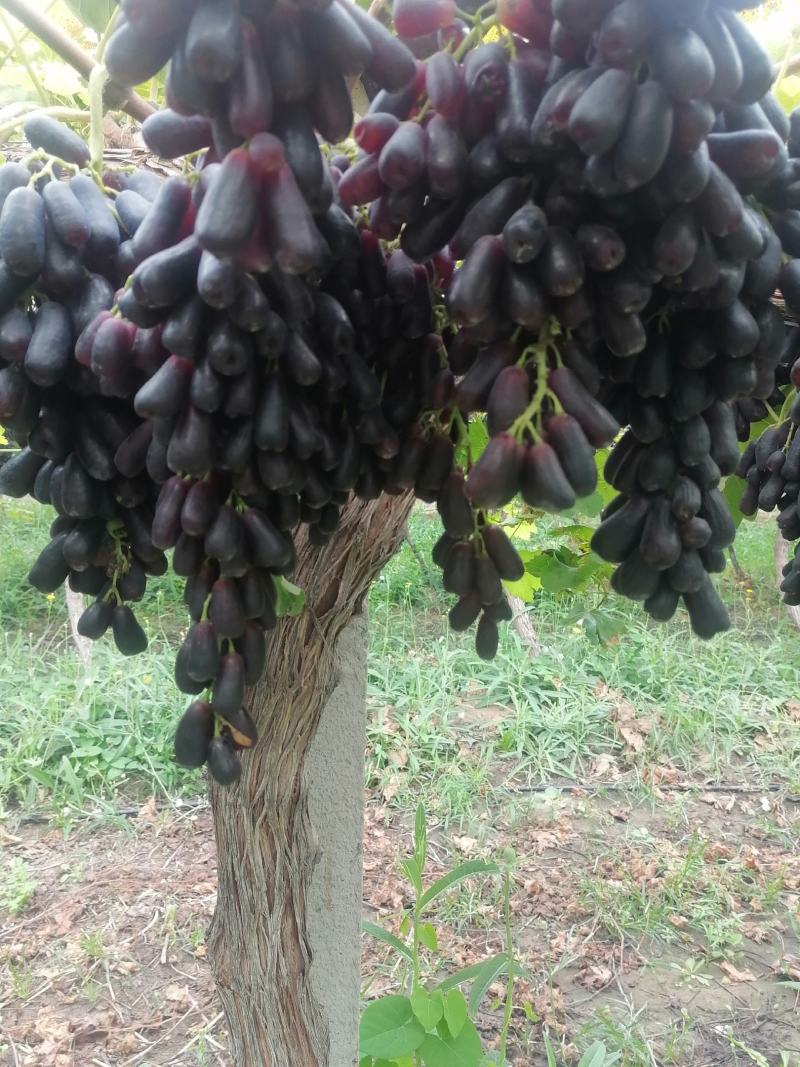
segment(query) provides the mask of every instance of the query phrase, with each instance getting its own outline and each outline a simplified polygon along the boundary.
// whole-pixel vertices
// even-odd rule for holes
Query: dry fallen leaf
[[[699,800],[704,803],[708,804],[721,811],[729,812],[735,807],[735,796],[727,794],[705,793],[700,795]]]
[[[109,1052],[115,1053],[117,1056],[128,1055],[135,1053],[139,1050],[140,1044],[134,1033],[126,1032],[121,1033],[113,1033],[110,1035],[107,1047]]]
[[[772,938],[771,932],[768,929],[753,922],[744,922],[742,926],[742,933],[746,938],[759,944],[770,942]]]
[[[734,850],[728,845],[720,841],[714,841],[707,846],[704,856],[706,862],[711,863],[723,860],[728,860],[732,858],[734,854]]]
[[[637,753],[642,751],[649,735],[653,730],[653,721],[641,717],[631,702],[621,693],[602,682],[598,682],[594,689],[595,693],[601,700],[606,701],[613,705],[611,709],[611,721],[616,723],[619,734],[625,743],[632,751]]]
[[[181,1009],[186,1009],[191,1005],[192,999],[187,985],[180,986],[176,984],[170,984],[165,987],[163,991],[163,995],[166,1001],[177,1006]]]
[[[613,780],[619,779],[620,775],[616,761],[613,757],[604,753],[595,757],[590,761],[589,768],[589,775],[594,778],[609,778]]]
[[[478,850],[478,841],[474,838],[467,836],[461,837],[455,835],[452,839],[455,846],[458,851],[467,856],[474,855]]]
[[[458,718],[461,723],[475,728],[498,727],[509,717],[509,709],[499,705],[489,705],[480,707],[467,706],[458,711]]]
[[[150,796],[139,809],[137,813],[137,821],[144,823],[150,823],[154,822],[158,814],[155,796]]]
[[[589,989],[599,991],[607,987],[613,980],[613,972],[609,967],[601,965],[594,965],[586,968],[578,974],[578,981]]]
[[[735,983],[751,982],[756,980],[756,976],[748,969],[738,969],[731,962],[724,961],[719,964],[719,969],[730,982]]]
[[[70,1033],[70,1021],[62,1015],[57,1007],[45,1007],[38,1011],[34,1025],[36,1033],[40,1038],[57,1046],[69,1041]]]
[[[671,767],[665,763],[661,763],[656,767],[645,768],[644,775],[645,782],[649,782],[653,785],[673,785],[680,780],[681,774],[677,767]]]
[[[745,847],[743,851],[742,861],[744,868],[755,871],[760,870],[759,853],[754,849]]]

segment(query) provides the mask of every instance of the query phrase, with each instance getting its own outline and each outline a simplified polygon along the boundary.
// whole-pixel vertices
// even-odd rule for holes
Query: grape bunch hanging
[[[476,650],[488,660],[497,652],[498,624],[512,615],[502,582],[519,580],[525,567],[496,517],[514,499],[558,513],[596,490],[596,450],[611,448],[604,475],[618,494],[603,514],[592,548],[616,567],[612,586],[664,621],[684,602],[696,634],[708,638],[730,626],[710,576],[721,571],[736,530],[719,484],[737,470],[747,481],[742,510],[778,508],[783,536],[800,538],[800,408],[789,393],[798,385],[798,334],[773,301],[779,290],[790,313],[800,314],[800,114],[787,118],[771,94],[773,67],[736,12],[750,4],[699,0],[496,0],[468,15],[448,0],[394,0],[393,29],[347,0],[317,3],[210,0],[124,0],[104,58],[115,83],[136,85],[166,68],[166,107],[145,121],[142,134],[155,155],[184,161],[183,176],[162,180],[145,170],[98,173],[81,138],[46,116],[31,116],[24,129],[34,151],[22,162],[0,166],[0,421],[22,448],[0,474],[0,491],[52,504],[58,516],[29,580],[46,593],[64,583],[92,597],[78,628],[91,639],[110,631],[123,654],[141,651],[147,640],[130,607],[169,565],[184,578],[191,625],[176,657],[175,683],[193,699],[177,727],[176,758],[230,784],[242,773],[237,753],[257,740],[245,693],[264,673],[267,634],[277,623],[280,584],[293,572],[297,531],[320,547],[334,534],[348,499],[410,492],[438,507],[444,530],[434,550],[457,631],[476,625]],[[787,568],[783,588],[789,604],[800,601],[800,555]],[[474,455],[469,425],[485,419],[489,444]],[[739,456],[755,425],[776,411],[781,417]],[[359,78],[370,104],[355,116],[350,89]]]

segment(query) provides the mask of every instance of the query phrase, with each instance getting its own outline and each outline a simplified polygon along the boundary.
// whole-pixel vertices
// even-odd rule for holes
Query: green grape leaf
[[[360,1054],[392,1059],[410,1054],[420,1047],[426,1036],[425,1031],[415,1017],[409,998],[397,995],[389,995],[367,1006],[361,1017],[359,1031],[359,1044]]]
[[[580,518],[597,518],[604,508],[617,494],[612,488],[601,484],[595,492],[589,496],[579,499],[573,508],[569,509],[565,514]]]
[[[591,616],[596,626],[596,634],[601,643],[605,645],[610,643],[627,629],[627,621],[622,616],[614,616],[598,612],[594,612]]]
[[[543,588],[546,592],[557,593],[576,589],[581,583],[580,569],[563,563],[555,557],[550,557],[542,567],[539,573]]]
[[[97,33],[101,35],[117,8],[116,0],[65,0],[67,6],[72,12],[84,25],[89,27]]]
[[[520,541],[529,541],[535,536],[538,531],[536,523],[530,520],[524,520],[506,527],[506,532],[511,539],[515,542]]]
[[[450,1033],[455,1039],[460,1035],[467,1020],[467,1003],[459,988],[454,988],[447,992],[444,1004],[444,1018]]]
[[[420,987],[412,993],[410,1000],[415,1017],[427,1031],[433,1030],[444,1015],[444,1000],[441,992],[435,991],[432,995]]]
[[[472,462],[474,463],[484,451],[489,439],[485,421],[482,419],[473,418],[470,422],[468,433]]]
[[[448,1032],[448,1028],[439,1024],[439,1035],[428,1034],[419,1049],[419,1054],[426,1067],[479,1067],[483,1057],[483,1051],[479,1035],[473,1023],[467,1018],[458,1034],[454,1036]]]
[[[784,110],[790,113],[795,108],[800,105],[800,76],[796,75],[791,75],[781,80],[777,87],[772,88],[774,93]]]
[[[725,480],[722,491],[735,525],[737,529],[743,520],[752,521],[755,519],[755,515],[751,516],[745,516],[740,509],[740,501],[747,484],[744,480],[735,475],[731,475]]]
[[[87,89],[86,83],[73,68],[62,62],[43,62],[40,77],[41,85],[50,93],[57,97],[66,98],[83,94],[86,97]]]
[[[277,595],[276,612],[279,617],[286,616],[296,616],[300,615],[305,605],[305,592],[282,576],[273,576],[273,581]]]
[[[504,582],[505,589],[510,594],[519,597],[524,603],[532,603],[535,597],[535,593],[543,586],[540,578],[526,570],[522,578],[514,582],[508,581]]]
[[[575,523],[565,526],[556,528],[552,532],[552,536],[556,536],[564,538],[570,538],[577,541],[583,545],[588,543],[594,533],[594,527],[581,523]]]

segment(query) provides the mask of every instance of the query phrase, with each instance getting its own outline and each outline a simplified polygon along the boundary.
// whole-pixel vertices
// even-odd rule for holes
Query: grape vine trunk
[[[340,663],[338,639],[351,620],[362,612],[368,588],[401,541],[412,498],[385,496],[375,501],[353,500],[344,510],[340,529],[322,551],[302,541],[298,544],[297,582],[306,590],[306,611],[282,624],[271,645],[267,671],[252,697],[251,709],[260,738],[244,768],[239,789],[213,788],[212,799],[219,859],[218,903],[209,940],[212,968],[231,1034],[233,1064],[242,1067],[346,1067],[329,1055],[331,1024],[310,980],[311,947],[308,930],[309,888],[322,846],[309,814],[303,771],[322,711],[337,682]]]

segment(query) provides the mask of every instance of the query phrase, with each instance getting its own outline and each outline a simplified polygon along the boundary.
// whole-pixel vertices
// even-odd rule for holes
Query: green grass
[[[752,593],[737,585],[730,571],[719,584],[735,620],[732,631],[707,644],[692,636],[684,617],[665,627],[648,622],[638,606],[613,600],[613,608],[624,624],[620,637],[607,646],[588,636],[575,619],[609,602],[603,593],[589,591],[580,598],[540,593],[533,607],[533,622],[543,650],[534,659],[511,628],[505,628],[496,662],[486,665],[474,652],[471,635],[454,635],[447,630],[442,596],[427,582],[407,544],[390,564],[371,596],[370,700],[378,709],[369,726],[375,775],[398,774],[391,766],[392,752],[399,748],[408,754],[401,807],[423,788],[443,816],[465,815],[463,788],[451,780],[467,774],[483,785],[490,767],[500,758],[508,774],[519,772],[532,783],[585,776],[593,759],[603,755],[627,759],[610,714],[617,694],[622,694],[652,725],[642,757],[634,763],[669,763],[687,774],[722,776],[743,765],[750,780],[762,783],[775,777],[797,781],[800,728],[780,710],[800,692],[796,635],[775,589],[772,557],[774,530],[767,522],[742,527],[738,558],[753,580]],[[504,717],[500,731],[472,730],[469,759],[465,759],[458,716],[464,704],[501,706]],[[426,556],[437,535],[436,518],[417,511],[411,525],[415,546]],[[597,695],[598,682],[615,691],[611,696]]]
[[[599,758],[615,759],[626,773],[638,774],[646,764],[669,763],[685,774],[723,777],[737,768],[755,783],[779,778],[797,784],[800,749],[800,725],[780,710],[800,693],[796,635],[774,589],[771,523],[745,524],[738,547],[739,560],[752,579],[752,593],[725,575],[720,586],[736,620],[732,631],[708,644],[693,638],[683,617],[663,628],[644,620],[640,608],[591,589],[579,597],[540,592],[531,610],[542,649],[534,658],[512,628],[505,627],[497,660],[487,665],[475,655],[472,634],[453,635],[445,622],[449,599],[440,590],[429,552],[440,530],[431,509],[416,509],[410,522],[412,544],[405,543],[372,589],[369,666],[369,781],[389,788],[394,804],[407,810],[421,797],[444,820],[473,818],[491,807],[497,787],[510,779],[529,785],[585,777]],[[108,639],[95,644],[87,673],[70,645],[62,596],[43,597],[26,585],[25,575],[47,537],[46,510],[25,501],[0,503],[0,671],[4,713],[0,728],[0,793],[27,807],[42,803],[83,807],[88,799],[107,800],[117,793],[198,791],[202,779],[178,770],[170,760],[172,731],[184,700],[172,684],[172,659],[184,621],[180,580],[169,576],[151,584],[138,612],[152,640],[147,654],[132,661],[120,656]],[[642,754],[627,752],[610,713],[620,693],[652,724]],[[622,633],[605,646],[581,628],[580,615],[603,607],[622,621]],[[482,717],[485,708],[494,709],[485,728]]]
[[[708,644],[693,638],[683,617],[662,628],[645,620],[639,608],[591,587],[579,596],[540,592],[530,610],[541,649],[535,657],[511,627],[504,628],[497,660],[487,665],[475,653],[472,634],[454,635],[445,624],[448,604],[429,554],[439,532],[436,514],[418,507],[410,519],[410,536],[370,592],[368,782],[403,819],[422,800],[435,823],[463,828],[482,850],[497,846],[497,823],[510,842],[517,830],[557,823],[566,797],[557,787],[566,780],[602,785],[610,776],[633,794],[646,795],[645,773],[655,765],[676,769],[680,778],[699,783],[709,779],[757,785],[776,782],[800,792],[800,723],[784,706],[800,698],[798,638],[774,588],[773,524],[762,522],[743,526],[736,551],[750,582],[738,582],[730,571],[719,584],[735,621],[731,632]],[[110,820],[116,808],[152,793],[167,796],[203,791],[203,776],[178,769],[171,759],[173,730],[185,701],[172,682],[172,662],[186,619],[179,580],[168,576],[151,584],[137,614],[151,638],[148,652],[132,661],[120,655],[108,639],[95,644],[86,669],[71,644],[62,595],[44,597],[28,587],[24,577],[47,538],[48,515],[34,504],[0,501],[0,801],[10,809],[44,810],[58,823],[88,812]],[[786,891],[780,872],[751,885],[742,863],[715,864],[685,811],[691,795],[678,793],[668,802],[651,799],[665,819],[666,841],[631,824],[619,841],[587,838],[598,860],[574,877],[578,900],[608,943],[680,945],[684,922],[692,936],[692,954],[667,979],[676,983],[705,983],[708,960],[740,958],[741,920],[730,907],[731,896],[758,900],[765,915],[774,913]],[[601,1042],[609,1052],[605,1063],[636,1067],[685,1062],[692,1035],[691,1017],[653,1038],[638,1012],[601,1009],[587,1013],[569,1038],[554,1042],[556,1064],[571,1063]],[[447,897],[438,916],[455,936],[490,937],[499,909],[498,887],[464,885]],[[23,863],[0,870],[6,888],[0,910],[24,912],[36,887]],[[647,723],[638,752],[623,738],[613,717],[620,707]],[[619,623],[620,636],[604,646],[580,621],[599,612]],[[766,840],[792,852],[797,846],[789,826],[755,815]],[[105,957],[101,936],[88,934],[81,947],[93,967]],[[15,996],[28,996],[31,975],[22,967],[9,971]],[[600,836],[604,816],[588,801],[583,813]],[[654,864],[650,880],[637,879],[632,860]],[[543,523],[533,536],[547,546],[552,524]],[[529,1027],[532,1055],[542,1052],[538,1031]],[[179,934],[191,943],[200,936],[192,925]]]
[[[176,579],[166,577],[150,591],[137,612],[150,636],[150,649],[132,662],[119,654],[108,639],[94,644],[88,669],[84,668],[71,644],[62,594],[45,597],[28,586],[25,577],[40,548],[46,543],[48,522],[46,510],[30,503],[0,501],[0,689],[4,710],[0,727],[0,795],[27,809],[50,804],[79,812],[118,793],[130,796],[198,790],[197,777],[178,768],[170,759],[176,715],[183,700],[171,680],[177,625],[185,625],[179,612],[180,591]]]
[[[665,943],[680,941],[679,930],[688,925],[700,936],[707,952],[712,958],[727,957],[735,954],[741,944],[741,917],[731,913],[728,871],[708,863],[708,842],[694,833],[677,854],[671,845],[655,844],[643,854],[637,849],[632,855],[650,862],[634,872],[619,859],[615,876],[610,876],[607,865],[602,872],[583,877],[581,887],[582,904],[592,913],[596,914],[609,935],[639,943],[646,937]],[[647,877],[642,876],[641,869],[647,870]]]
[[[26,908],[36,890],[37,884],[31,873],[29,866],[22,859],[14,858],[4,867],[0,881],[0,912],[4,911],[12,916],[16,916]]]

